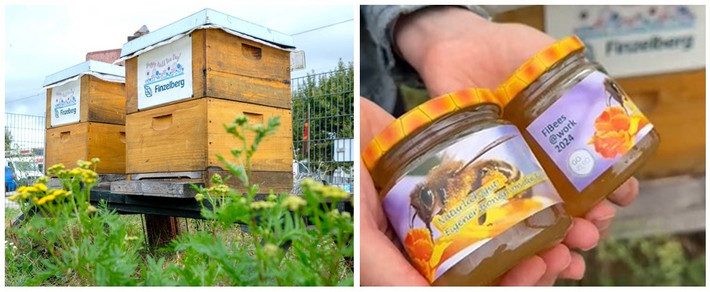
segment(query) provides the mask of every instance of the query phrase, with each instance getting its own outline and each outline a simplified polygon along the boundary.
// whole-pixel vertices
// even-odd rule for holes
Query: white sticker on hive
[[[54,127],[54,126],[72,123],[79,122],[80,118],[80,91],[81,78],[56,87],[52,88],[50,121],[50,125]]]
[[[137,79],[138,109],[142,109],[182,99],[189,98],[193,95],[192,82],[192,44],[190,36],[186,36],[171,43],[146,52],[138,56],[137,65]]]

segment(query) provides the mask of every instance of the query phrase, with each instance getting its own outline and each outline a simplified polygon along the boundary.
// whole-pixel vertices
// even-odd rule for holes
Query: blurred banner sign
[[[605,67],[609,74],[616,77],[638,76],[705,68],[705,6],[670,5],[650,5],[645,6],[545,6],[545,31],[557,39],[574,34],[580,37],[587,46],[587,56]]]

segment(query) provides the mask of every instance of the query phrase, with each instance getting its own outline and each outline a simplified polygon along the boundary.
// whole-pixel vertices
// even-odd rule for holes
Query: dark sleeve
[[[361,8],[361,18],[375,47],[375,52],[379,55],[377,59],[383,61],[384,71],[388,73],[396,83],[403,83],[413,88],[422,88],[424,87],[418,75],[410,65],[396,54],[394,50],[393,31],[398,19],[402,16],[412,13],[428,6],[422,5],[363,5]],[[486,18],[490,18],[489,14],[480,6],[460,6]]]

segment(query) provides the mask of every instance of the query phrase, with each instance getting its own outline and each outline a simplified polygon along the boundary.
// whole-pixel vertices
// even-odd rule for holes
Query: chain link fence
[[[353,162],[356,155],[353,151],[354,98],[353,73],[352,63],[347,65],[340,63],[337,70],[292,79],[292,96],[293,138],[294,160],[293,164],[294,178],[294,192],[299,193],[300,181],[306,178],[312,178],[328,185],[334,185],[340,187],[349,192],[353,192]]]
[[[45,124],[45,117],[41,116],[36,116],[7,113],[5,115],[6,124],[5,129],[5,152],[4,165],[9,167],[9,174],[6,167],[5,185],[7,191],[11,191],[17,187],[32,184],[44,171]]]

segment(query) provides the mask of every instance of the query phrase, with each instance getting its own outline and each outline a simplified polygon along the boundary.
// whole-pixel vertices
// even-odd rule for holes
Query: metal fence
[[[301,180],[308,177],[318,180],[330,185],[336,185],[348,191],[353,192],[353,161],[357,154],[353,153],[354,133],[354,109],[353,67],[340,64],[338,70],[329,72],[310,75],[292,79],[292,98],[293,102],[292,115],[293,119],[294,181],[296,188]]]
[[[44,171],[45,126],[45,117],[6,113],[5,140],[5,147],[4,166],[10,166],[15,176],[15,182],[17,186],[30,184],[35,179]]]

